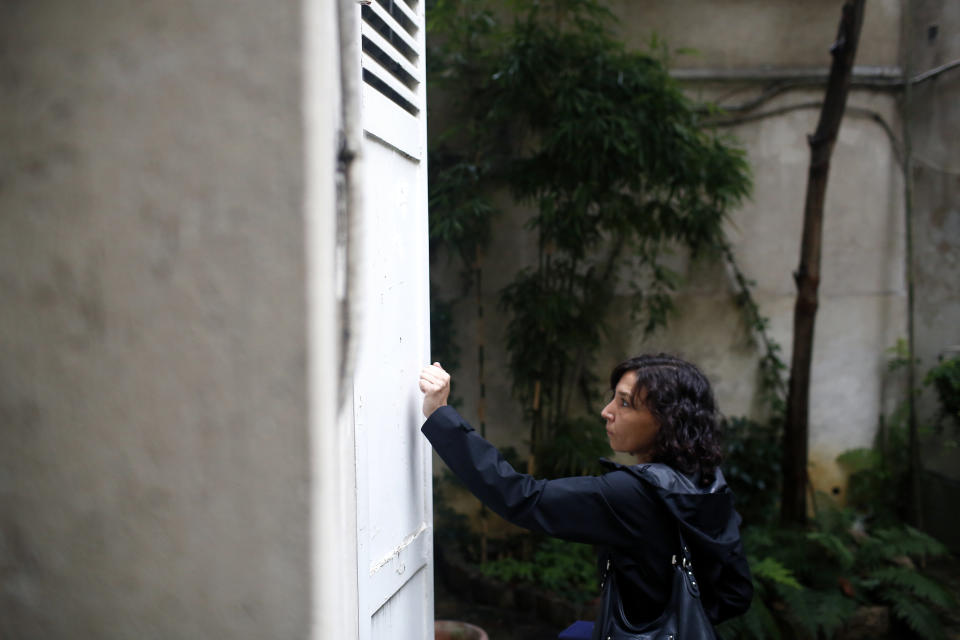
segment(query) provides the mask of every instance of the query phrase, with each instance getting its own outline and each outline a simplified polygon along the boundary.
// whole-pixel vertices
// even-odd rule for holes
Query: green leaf
[[[742,640],[780,640],[781,636],[775,617],[764,601],[755,593],[750,607],[744,615],[727,621],[717,627],[718,634],[724,638],[736,638]]]
[[[802,585],[797,581],[792,571],[775,558],[768,556],[759,561],[751,561],[750,565],[752,573],[756,578],[768,580],[774,583],[796,589],[803,589]]]
[[[942,543],[928,535],[912,527],[904,525],[899,527],[890,527],[877,530],[873,535],[879,543],[884,558],[890,559],[905,555],[912,556],[941,556],[947,554],[947,549]]]
[[[945,637],[942,625],[937,617],[929,607],[910,597],[899,593],[895,593],[890,596],[893,615],[903,621],[915,632],[921,637],[926,639],[937,640]]]
[[[876,468],[880,464],[881,460],[880,453],[874,449],[861,448],[849,450],[843,453],[836,458],[837,462],[850,474]]]
[[[828,554],[839,562],[841,567],[848,568],[854,564],[855,556],[852,550],[848,547],[846,542],[838,536],[827,532],[818,531],[808,533],[807,538],[822,547]]]
[[[934,580],[922,574],[915,570],[904,567],[886,567],[872,571],[869,575],[871,579],[875,580],[881,585],[892,585],[909,591],[918,599],[923,600],[944,608],[952,608],[957,604],[951,593]]]
[[[837,589],[825,590],[804,589],[806,590],[781,590],[780,594],[787,603],[791,611],[791,619],[802,628],[811,636],[816,637],[821,633],[827,637],[831,637],[855,611],[856,602],[846,597]]]

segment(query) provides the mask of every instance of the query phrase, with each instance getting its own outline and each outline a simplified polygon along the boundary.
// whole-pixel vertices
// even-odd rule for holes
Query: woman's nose
[[[611,405],[613,401],[604,406],[600,414],[603,419],[608,420],[612,420],[613,418],[612,412],[610,410]]]

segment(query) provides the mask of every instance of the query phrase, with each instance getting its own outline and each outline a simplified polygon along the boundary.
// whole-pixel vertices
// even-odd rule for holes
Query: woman
[[[705,609],[713,624],[743,613],[749,606],[753,588],[739,533],[740,518],[733,508],[733,497],[718,467],[721,456],[716,410],[710,384],[696,367],[676,357],[662,354],[637,356],[620,364],[611,373],[610,384],[613,396],[601,412],[612,450],[634,454],[638,464],[626,466],[602,459],[609,471],[603,475],[544,480],[516,472],[492,445],[478,435],[446,402],[451,378],[437,362],[422,369],[419,386],[424,393],[424,433],[446,464],[484,504],[507,520],[521,527],[567,540],[600,545],[601,560],[611,559],[627,618],[636,625],[659,617],[669,599],[672,571],[670,559],[679,547],[678,525],[691,554]]]

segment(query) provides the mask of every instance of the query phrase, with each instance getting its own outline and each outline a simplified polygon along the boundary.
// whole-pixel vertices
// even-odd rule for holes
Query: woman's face
[[[606,420],[606,429],[611,448],[615,451],[630,453],[636,455],[638,462],[649,462],[652,456],[654,443],[660,427],[654,417],[642,403],[636,406],[632,400],[633,390],[637,377],[635,371],[627,371],[621,378],[616,386],[612,400],[602,409],[601,416]],[[641,390],[640,399],[646,398],[646,392]]]

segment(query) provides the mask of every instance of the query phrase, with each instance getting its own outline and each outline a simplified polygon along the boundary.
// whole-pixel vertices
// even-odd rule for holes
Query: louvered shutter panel
[[[425,138],[424,45],[422,2],[399,0],[373,0],[361,7],[361,36],[363,87],[364,128],[367,133],[415,160],[421,160],[424,153]]]
[[[360,7],[363,147],[365,292],[362,311],[365,320],[357,366],[354,395],[357,459],[357,520],[359,631],[361,640],[427,639],[433,637],[431,453],[418,428],[422,420],[416,383],[418,370],[429,358],[429,328],[423,4],[424,0],[375,0]]]

